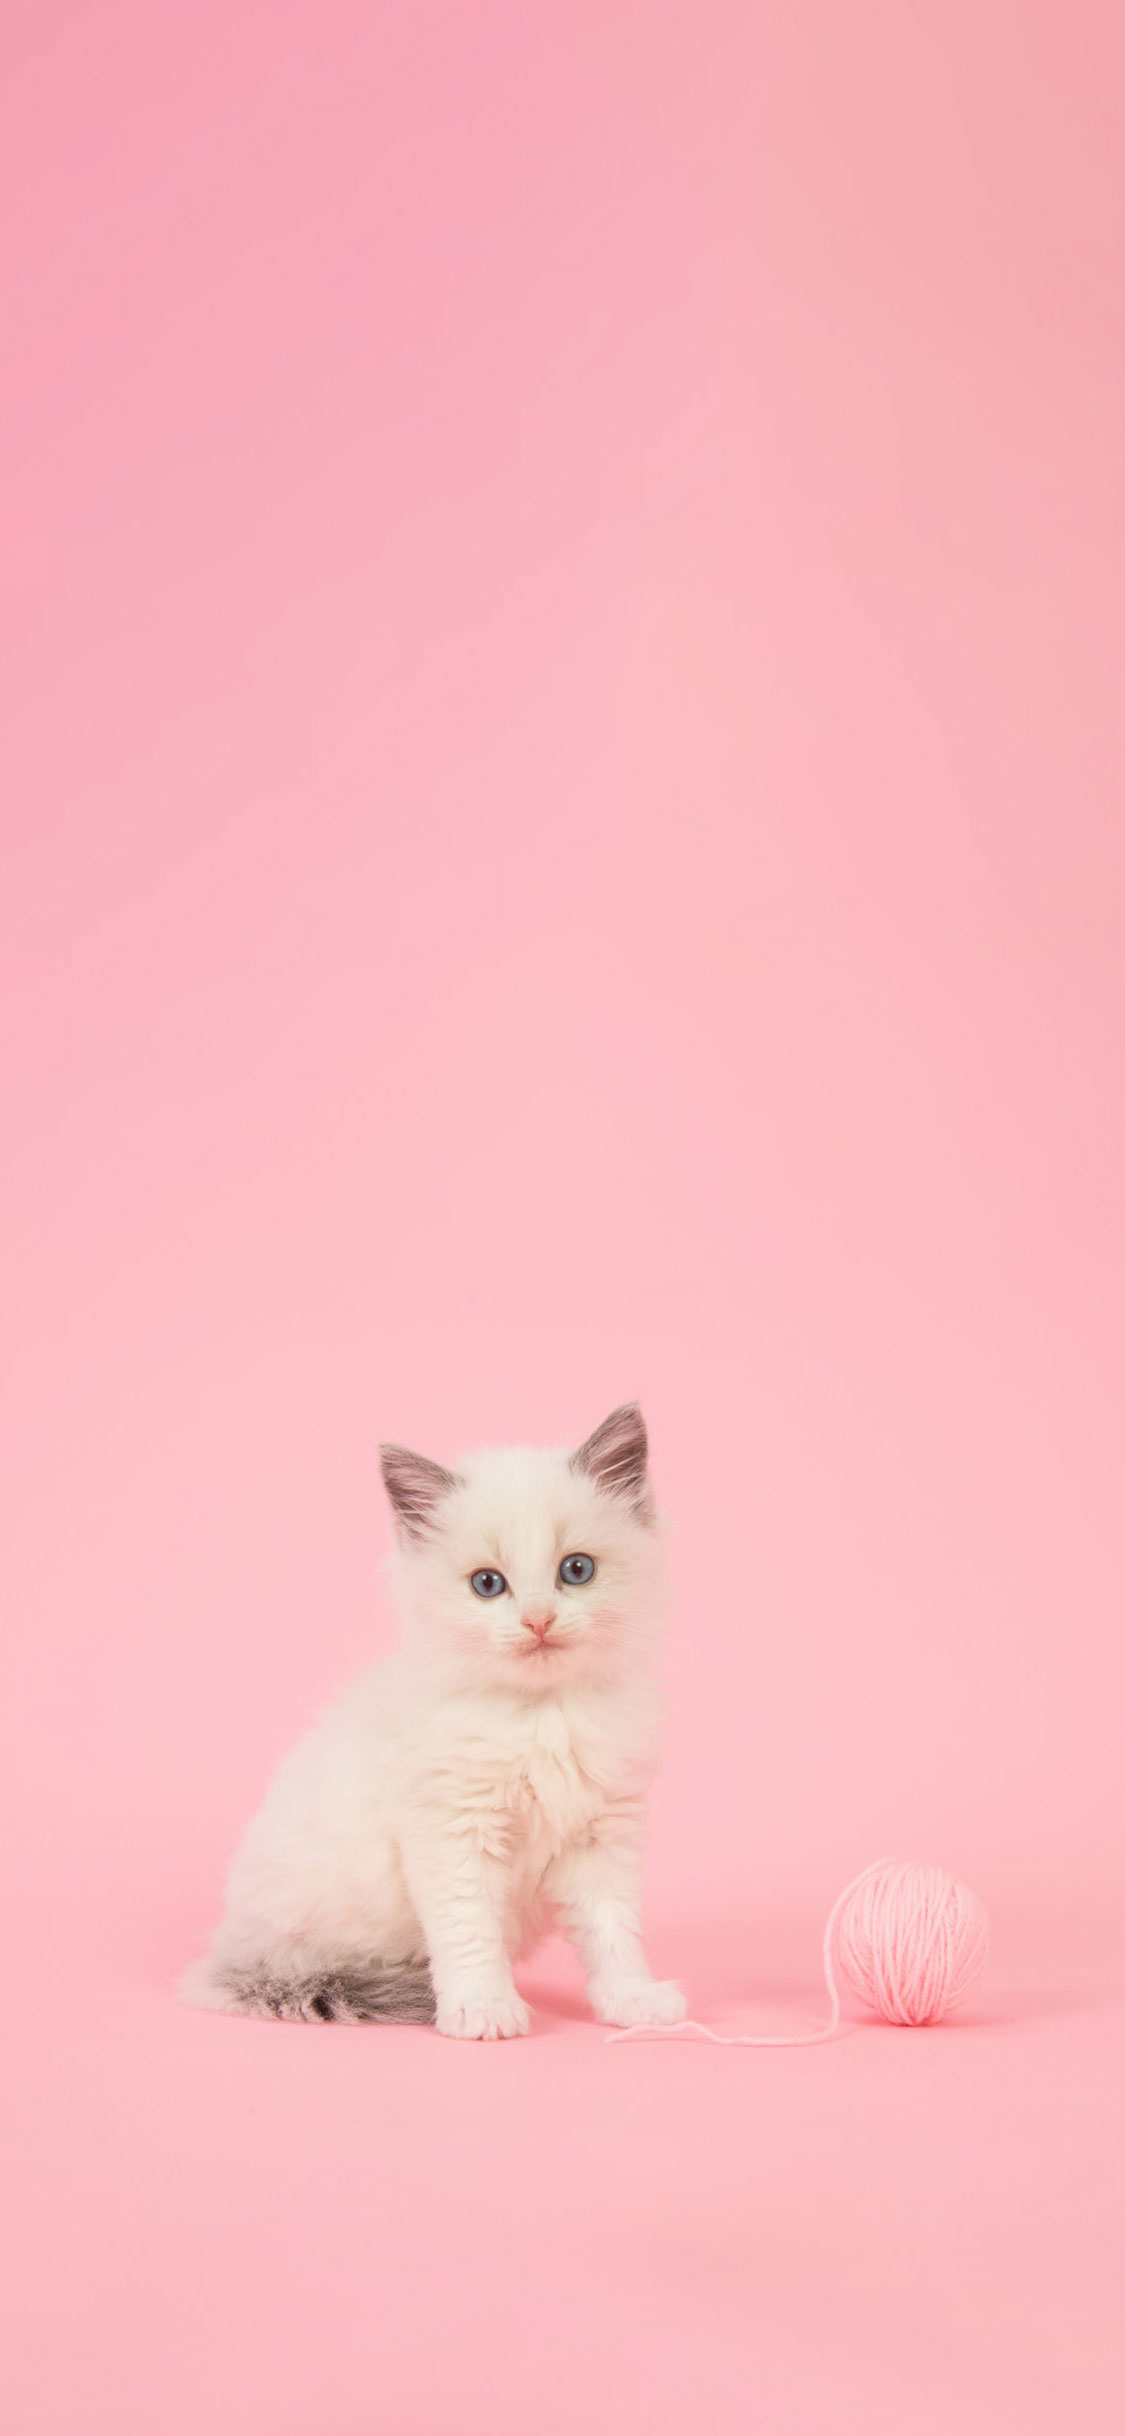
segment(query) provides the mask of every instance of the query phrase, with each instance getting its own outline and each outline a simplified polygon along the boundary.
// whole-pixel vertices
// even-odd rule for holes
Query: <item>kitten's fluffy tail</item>
[[[207,1958],[193,1966],[180,1986],[181,1997],[197,2006],[284,2021],[433,2024],[436,2008],[429,1969],[421,1962],[327,1968],[297,1977],[284,1975],[266,1965],[234,1965]]]

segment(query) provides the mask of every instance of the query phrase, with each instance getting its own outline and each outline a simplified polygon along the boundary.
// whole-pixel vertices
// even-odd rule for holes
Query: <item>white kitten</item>
[[[404,1626],[400,1653],[362,1678],[284,1763],[232,1866],[226,1915],[209,1957],[190,1974],[183,1993],[200,2005],[285,2019],[428,2021],[449,2035],[492,2039],[526,2032],[529,2013],[513,1982],[512,1965],[554,1920],[579,1946],[595,2016],[613,2025],[678,2022],[686,2007],[677,1987],[652,1980],[639,1937],[644,1800],[655,1768],[658,1715],[656,1664],[663,1600],[660,1540],[648,1493],[646,1432],[636,1405],[617,1409],[577,1451],[518,1449],[478,1454],[455,1473],[395,1445],[382,1448],[382,1468],[400,1539],[394,1566]]]

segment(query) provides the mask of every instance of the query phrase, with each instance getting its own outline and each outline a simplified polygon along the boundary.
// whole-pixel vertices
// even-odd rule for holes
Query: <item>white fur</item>
[[[685,2005],[677,1987],[652,1980],[639,1937],[644,1804],[658,1755],[657,1657],[664,1598],[659,1533],[644,1495],[627,1496],[612,1468],[589,1472],[563,1449],[485,1451],[462,1465],[420,1536],[404,1531],[392,1566],[404,1630],[399,1653],[361,1678],[284,1762],[231,1868],[226,1914],[211,1951],[184,1988],[192,2001],[235,2010],[263,2009],[230,1992],[239,1979],[308,1984],[320,1975],[428,1962],[441,2032],[490,2039],[526,2032],[529,2013],[513,1982],[512,1965],[555,1920],[579,1947],[596,2018],[612,2025],[679,2021]],[[586,1587],[558,1584],[560,1559],[574,1550],[594,1556],[598,1571]],[[475,1596],[468,1577],[483,1565],[504,1573],[511,1588],[492,1602]],[[520,1618],[551,1610],[556,1618],[542,1647]]]

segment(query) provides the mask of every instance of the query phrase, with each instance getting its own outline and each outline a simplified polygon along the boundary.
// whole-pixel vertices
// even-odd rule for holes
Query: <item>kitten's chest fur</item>
[[[590,1772],[591,1753],[584,1764],[582,1734],[576,1739],[566,1712],[558,1702],[546,1702],[537,1711],[525,1747],[510,1764],[503,1793],[517,1836],[532,1852],[542,1850],[544,1857],[585,1833],[604,1804],[604,1792]]]
[[[640,1720],[609,1702],[567,1700],[566,1696],[519,1708],[488,1702],[472,1704],[459,1721],[456,1756],[448,1752],[462,1804],[476,1817],[483,1841],[535,1873],[566,1845],[582,1840],[607,1808],[642,1790],[647,1777],[647,1737],[639,1730]]]

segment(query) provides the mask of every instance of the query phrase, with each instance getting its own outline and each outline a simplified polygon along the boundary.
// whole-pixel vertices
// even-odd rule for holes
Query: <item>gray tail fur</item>
[[[192,2000],[210,2007],[284,2021],[314,2022],[434,2024],[437,2009],[429,1970],[424,1961],[328,1969],[296,1978],[279,1975],[265,1967],[209,1963],[200,1975],[191,1974],[183,1992]]]

